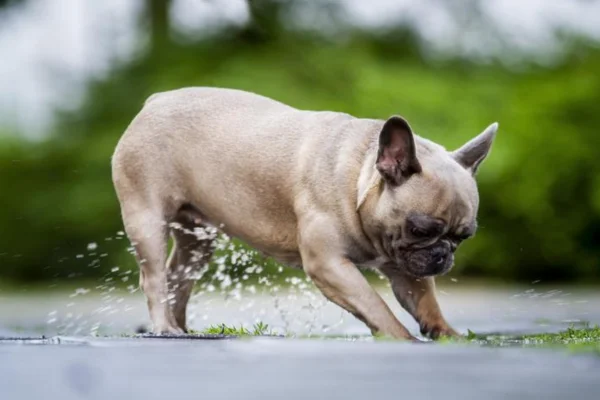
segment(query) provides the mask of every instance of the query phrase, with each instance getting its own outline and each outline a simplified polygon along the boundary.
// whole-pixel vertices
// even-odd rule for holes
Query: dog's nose
[[[434,249],[433,250],[431,254],[433,264],[437,265],[441,265],[445,263],[448,255],[444,248],[439,247]]]

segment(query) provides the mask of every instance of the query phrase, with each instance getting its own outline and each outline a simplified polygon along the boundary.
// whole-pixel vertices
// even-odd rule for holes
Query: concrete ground
[[[140,293],[108,288],[81,288],[68,292],[0,292],[0,336],[62,335],[39,346],[33,343],[0,342],[0,399],[123,399],[136,397],[152,399],[176,397],[273,399],[332,398],[412,398],[503,399],[508,398],[531,399],[597,399],[600,392],[600,357],[593,355],[576,355],[554,350],[509,348],[481,348],[473,346],[374,342],[367,339],[354,341],[263,338],[227,340],[173,340],[120,338],[147,321],[145,302]],[[459,284],[441,286],[439,298],[448,320],[460,331],[516,333],[558,331],[574,323],[600,324],[600,292],[545,288],[534,285],[526,288],[474,288]],[[290,291],[280,291],[274,295],[253,293],[206,294],[196,298],[192,307],[193,327],[200,329],[214,322],[249,326],[259,319],[281,333],[332,335],[345,334],[369,335],[362,324],[322,299],[311,287],[300,284]],[[416,334],[417,326],[396,304],[388,289],[382,287],[381,292],[402,321]]]

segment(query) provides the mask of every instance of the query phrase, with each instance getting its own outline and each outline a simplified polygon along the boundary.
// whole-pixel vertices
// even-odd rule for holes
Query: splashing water
[[[268,324],[274,332],[282,334],[312,335],[369,334],[369,330],[347,313],[326,300],[302,271],[280,266],[225,235],[218,235],[215,228],[197,228],[190,232],[200,239],[214,238],[214,256],[210,263],[202,265],[198,270],[184,265],[178,272],[197,282],[188,307],[188,326],[195,330],[202,330],[210,325],[224,324],[243,327],[249,329],[257,322]],[[107,245],[104,239],[87,244],[84,250],[75,252],[74,256],[81,264],[82,268],[101,268],[108,272],[95,283],[72,288],[60,301],[49,302],[39,319],[45,323],[43,333],[79,335],[133,334],[140,325],[150,326],[146,302],[138,286],[139,270],[134,261],[134,247],[125,245],[124,262],[114,265],[107,264]],[[559,290],[542,290],[537,280],[530,289],[513,291],[508,296],[506,290],[484,307],[485,326],[497,326],[507,320],[516,326],[533,317],[547,325],[552,319],[562,323],[578,323],[584,320],[590,308],[586,306],[575,317],[571,311],[575,304],[589,301]],[[452,302],[453,292],[459,280],[450,277],[451,286],[438,289],[443,307]],[[461,303],[453,309],[456,318],[471,314],[476,304],[469,303],[467,308]],[[120,231],[109,241],[126,240],[124,232]],[[395,303],[389,289],[383,297],[390,304]],[[403,323],[411,323],[411,316],[398,316]],[[196,253],[193,262],[203,262],[202,253]],[[172,304],[176,299],[171,295],[166,301]],[[492,294],[485,292],[486,299]]]
[[[181,271],[187,278],[197,282],[188,306],[188,327],[199,330],[209,325],[223,323],[251,328],[256,322],[266,322],[276,333],[310,335],[328,333],[343,325],[347,314],[327,301],[303,273],[279,266],[261,256],[256,252],[218,232],[215,228],[197,228],[186,232],[194,235],[199,239],[214,239],[214,255],[211,262],[194,271],[190,266],[182,266]],[[94,286],[77,288],[69,294],[69,300],[60,308],[50,312],[46,320],[48,329],[64,335],[98,335],[120,333],[133,333],[140,324],[148,322],[146,303],[137,283],[139,271],[132,258],[128,267],[114,266]],[[99,242],[90,242],[86,248],[87,252],[75,256],[85,262],[86,268],[100,268],[108,253],[102,251],[103,242],[127,239],[125,233],[119,230],[114,237],[108,237]],[[131,255],[135,254],[134,246],[125,248]],[[171,294],[167,300],[172,305],[175,301],[175,296]],[[202,254],[198,253],[192,261],[202,260]],[[170,224],[171,229],[185,229],[175,224]]]

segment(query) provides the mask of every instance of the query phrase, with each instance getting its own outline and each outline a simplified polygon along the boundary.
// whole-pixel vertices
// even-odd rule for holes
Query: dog
[[[386,120],[364,119],[337,112],[300,110],[251,92],[223,88],[189,87],[151,95],[120,138],[112,158],[112,175],[126,233],[133,246],[140,269],[140,286],[146,297],[154,334],[182,334],[186,332],[186,307],[195,282],[194,275],[211,257],[215,235],[197,235],[204,230],[216,229],[238,239],[282,263],[303,269],[324,296],[366,324],[374,335],[416,341],[361,273],[358,267],[375,268],[389,279],[396,299],[418,322],[422,334],[433,338],[460,335],[445,321],[435,296],[434,277],[450,271],[458,245],[475,234],[479,197],[474,175],[490,151],[498,126],[496,122],[457,150],[449,152],[441,146],[415,134],[406,120],[396,115]],[[169,235],[175,240],[172,252],[166,255]]]

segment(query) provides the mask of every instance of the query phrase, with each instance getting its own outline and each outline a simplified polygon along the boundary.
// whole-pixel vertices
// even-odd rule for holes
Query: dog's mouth
[[[438,251],[426,248],[414,251],[406,251],[404,264],[406,272],[416,277],[423,277],[443,275],[450,271],[454,262],[454,256],[452,252],[442,253]]]
[[[425,277],[441,275],[445,274],[450,271],[454,263],[454,255],[451,248],[440,241],[426,247],[420,248],[394,248],[392,258],[398,268],[415,277]]]

